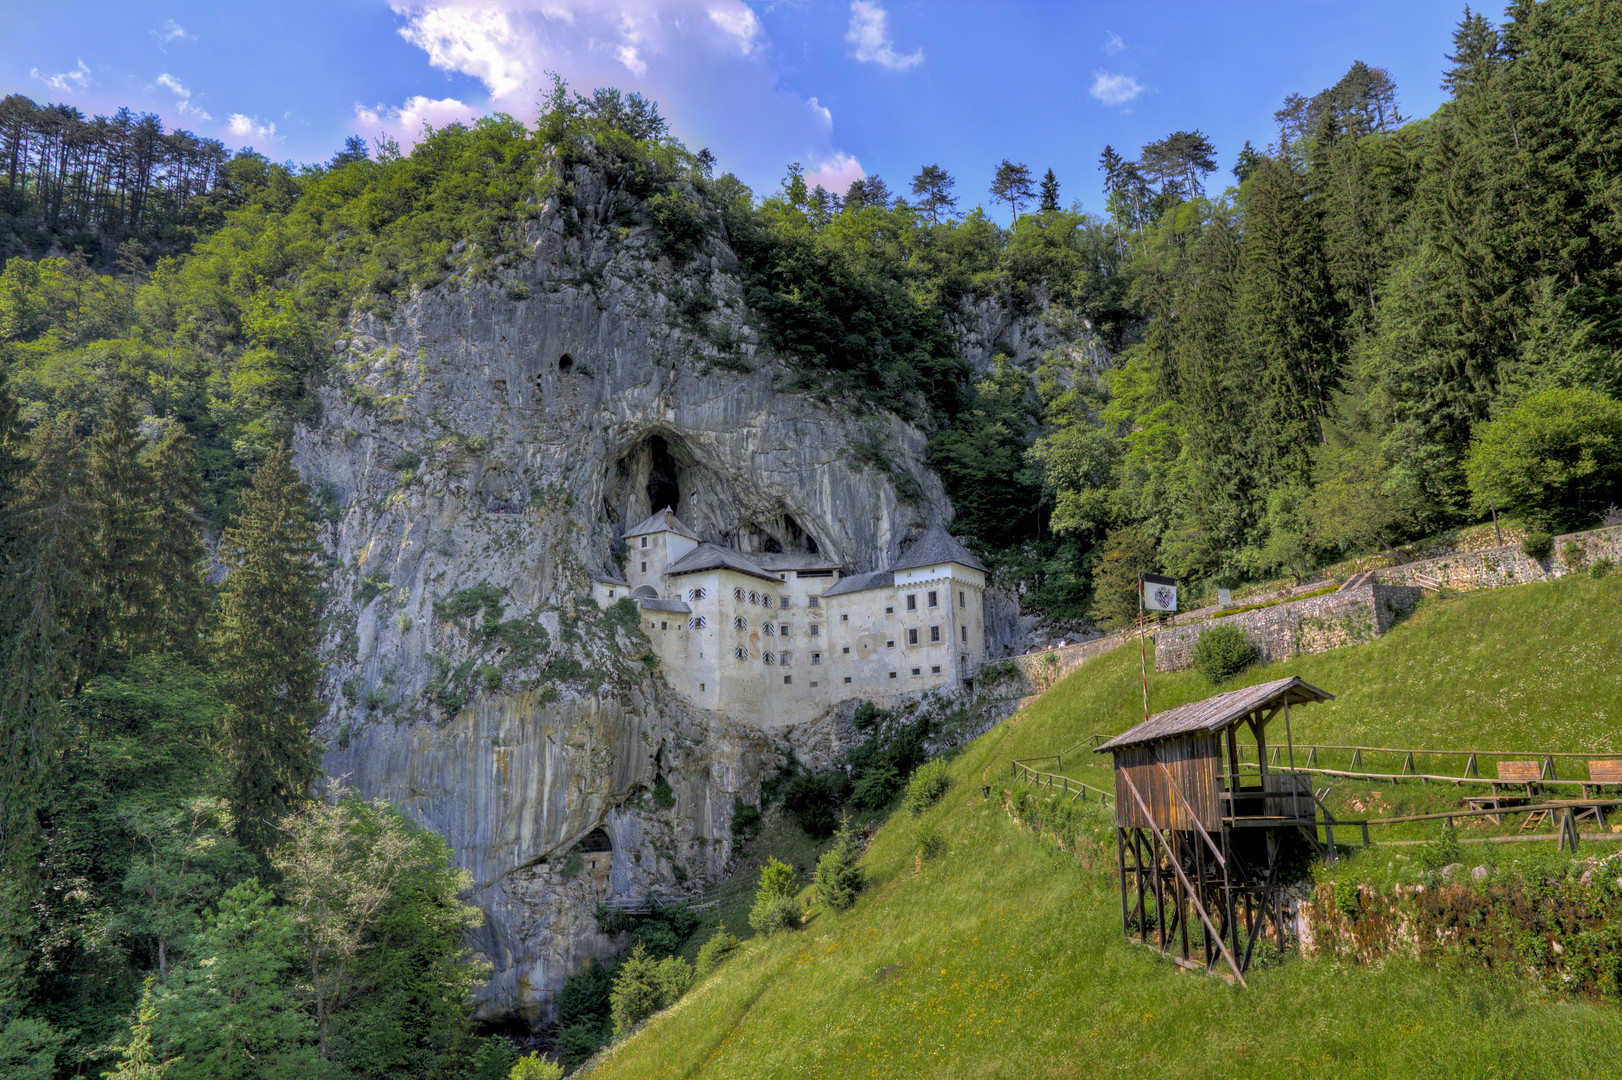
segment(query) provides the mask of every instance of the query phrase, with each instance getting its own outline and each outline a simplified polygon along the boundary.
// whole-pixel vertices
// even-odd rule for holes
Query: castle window
[[[886,648],[894,648],[896,642],[892,639],[886,640]]]
[[[850,652],[850,646],[846,646],[842,648],[842,654],[848,655]]]
[[[843,680],[844,684],[851,684],[852,680],[851,676],[845,676]]]
[[[641,561],[640,565],[641,571],[645,573],[647,570],[647,565],[646,561]]]
[[[706,684],[702,682],[699,685],[700,692],[702,693],[706,691]]]
[[[931,668],[931,674],[940,674],[942,668],[938,665],[933,665]]]
[[[640,547],[644,549],[648,547],[649,542],[648,537],[644,536],[640,538]]]
[[[897,673],[893,671],[888,673],[888,677],[893,680],[897,678]]]
[[[966,607],[965,591],[960,590],[959,593],[960,607]]]
[[[819,684],[817,681],[813,681],[809,684],[811,688],[817,688]]]
[[[746,630],[748,626],[747,620],[741,616],[736,616],[733,621],[734,628],[740,630]]]
[[[695,616],[689,620],[689,630],[701,630],[706,628],[706,621],[704,617],[700,616]]]
[[[792,676],[788,675],[783,676],[783,684],[788,685],[792,683]]]
[[[609,599],[613,599],[615,597],[615,593],[613,589],[609,589],[607,594]]]
[[[807,599],[808,606],[812,608],[816,608],[820,606],[819,601],[819,597],[812,596]]]
[[[930,637],[929,639],[931,643],[939,643],[942,639],[940,625],[932,625],[930,628]]]
[[[788,651],[784,651],[779,654],[779,663],[785,666],[789,665],[791,658],[791,653]]]
[[[916,677],[921,675],[921,668],[916,667],[911,669],[910,675]]]
[[[790,598],[787,596],[780,596],[780,608],[787,609],[790,605]]]
[[[938,596],[937,592],[932,590],[927,593],[927,604],[929,608],[934,608],[938,607]]]
[[[908,628],[906,632],[906,638],[908,646],[915,646],[919,644],[919,634],[917,628]]]
[[[707,593],[706,588],[698,587],[688,590],[687,597],[689,601],[701,601],[707,598]]]
[[[821,652],[812,652],[810,655],[810,662],[814,665],[821,663]]]
[[[788,636],[790,633],[790,624],[783,623],[785,624],[779,624],[779,633],[783,636]]]
[[[961,630],[962,641],[967,644],[968,638],[968,627],[965,625],[960,628]]]
[[[776,631],[775,625],[769,622],[763,624],[762,629],[765,634],[770,635],[775,635]]]
[[[660,621],[660,630],[668,630],[668,621]]]
[[[742,660],[748,660],[748,649],[741,646],[734,649],[735,659]]]
[[[893,615],[894,611],[894,606],[885,606],[885,615]]]
[[[911,611],[915,611],[917,608],[917,598],[916,594],[908,594],[906,597],[906,610]]]
[[[742,601],[745,597],[745,591],[740,587],[733,589],[733,596],[736,601]]]
[[[775,664],[776,660],[775,654],[771,652],[764,652],[762,656],[763,663],[768,665]]]
[[[758,603],[758,593],[751,591],[748,595],[748,602],[753,605]]]
[[[841,613],[840,617],[840,621],[843,623],[848,622],[849,618],[848,613]]]
[[[809,636],[820,636],[820,625],[816,624],[811,624],[808,629]]]
[[[966,667],[968,663],[968,657],[965,655],[960,655],[960,665]]]

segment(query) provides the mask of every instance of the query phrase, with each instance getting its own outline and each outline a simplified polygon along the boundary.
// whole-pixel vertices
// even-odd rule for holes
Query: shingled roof
[[[987,573],[987,568],[957,540],[950,536],[940,525],[932,525],[890,568],[897,571],[949,563],[956,563]]]
[[[668,507],[655,513],[633,529],[624,534],[625,538],[668,531],[672,531],[690,539],[699,540],[699,536],[676,517],[671,508]]]
[[[775,575],[768,572],[741,554],[707,542],[700,544],[668,568],[666,574],[675,575],[717,569],[729,569],[777,583],[781,580]]]
[[[1121,749],[1131,746],[1173,738],[1197,732],[1218,732],[1252,712],[1279,701],[1295,704],[1332,700],[1334,696],[1305,682],[1298,677],[1291,676],[1278,680],[1220,694],[1159,713],[1096,748],[1096,752]]]
[[[892,586],[894,582],[893,571],[879,571],[870,573],[851,575],[844,577],[821,595],[827,597]]]

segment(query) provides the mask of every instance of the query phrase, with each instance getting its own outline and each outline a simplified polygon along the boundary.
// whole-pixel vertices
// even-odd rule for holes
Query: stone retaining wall
[[[1389,584],[1413,584],[1423,577],[1448,588],[1464,591],[1555,579],[1576,572],[1586,573],[1594,561],[1604,557],[1622,565],[1622,525],[1555,537],[1553,551],[1549,559],[1537,561],[1524,554],[1518,545],[1508,545],[1467,553],[1457,553],[1376,571],[1378,581]]]
[[[1161,627],[1156,636],[1156,665],[1159,672],[1192,668],[1194,647],[1202,634],[1216,626],[1237,626],[1258,646],[1262,662],[1274,662],[1301,654],[1316,653],[1381,636],[1390,628],[1401,613],[1414,607],[1424,590],[1415,586],[1368,583],[1350,589],[1190,625]]]

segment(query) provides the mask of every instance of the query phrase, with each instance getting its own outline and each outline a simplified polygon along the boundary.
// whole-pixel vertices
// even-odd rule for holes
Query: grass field
[[[850,913],[814,912],[804,930],[746,942],[738,955],[597,1064],[593,1077],[1197,1077],[1222,1071],[1272,1077],[1609,1077],[1622,1070],[1622,1012],[1614,1002],[1573,1001],[1516,975],[1396,962],[1369,968],[1297,959],[1251,974],[1249,991],[1179,970],[1121,939],[1109,848],[1062,852],[1017,827],[980,788],[1005,784],[1009,759],[1053,752],[1096,732],[1120,732],[1141,716],[1137,651],[1122,649],[1084,666],[1019,715],[964,748],[953,761],[954,785],[941,803],[918,819],[898,813],[875,834],[864,860],[875,884]],[[1381,641],[1246,672],[1246,684],[1294,673],[1338,695],[1334,703],[1291,711],[1297,740],[1442,747],[1490,742],[1509,748],[1604,750],[1622,745],[1622,683],[1616,658],[1622,581],[1575,579],[1477,594],[1427,605]],[[1151,674],[1150,709],[1162,709],[1212,692],[1195,673]],[[945,854],[914,873],[914,854],[930,829],[948,840]]]

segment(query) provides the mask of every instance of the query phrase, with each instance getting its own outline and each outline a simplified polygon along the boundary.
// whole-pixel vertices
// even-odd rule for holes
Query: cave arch
[[[611,853],[613,849],[612,840],[603,828],[599,827],[589,831],[581,841],[581,848],[583,853]]]
[[[569,353],[563,353],[558,360],[557,369],[559,374],[566,374],[570,373],[574,366],[575,361]]]

